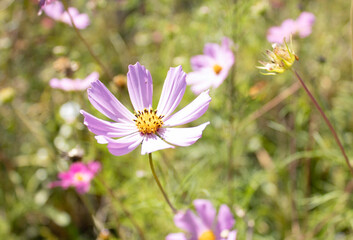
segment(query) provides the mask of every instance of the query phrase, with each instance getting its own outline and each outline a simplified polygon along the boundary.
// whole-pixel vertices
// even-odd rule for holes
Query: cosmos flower
[[[212,87],[217,88],[226,78],[230,69],[234,63],[234,55],[230,48],[232,44],[231,40],[227,38],[223,38],[222,45],[220,45],[213,43],[207,43],[204,48],[204,54],[195,56],[191,58],[191,64],[193,72],[189,73],[187,77],[187,84],[191,85],[191,89],[195,94],[199,94],[199,93]]]
[[[262,72],[262,74],[267,75],[274,75],[282,73],[287,70],[291,68],[295,61],[299,59],[297,55],[295,54],[292,46],[292,42],[290,42],[290,46],[289,47],[285,41],[285,45],[274,44],[272,45],[273,49],[272,51],[267,49],[266,53],[266,57],[267,55],[269,61],[267,62],[260,61],[260,62],[263,66],[256,67],[264,70],[267,72]]]
[[[69,12],[72,17],[76,27],[79,29],[84,29],[90,24],[90,20],[87,14],[80,14],[78,10],[76,8],[70,7],[68,8],[68,12],[65,11],[64,6],[60,1],[55,1],[50,4],[47,4],[42,7],[43,10],[47,16],[57,21],[60,21],[72,26],[72,23],[69,14]]]
[[[60,89],[66,91],[77,91],[86,90],[90,85],[93,81],[99,78],[99,74],[97,72],[93,72],[84,79],[74,79],[64,78],[60,80],[56,78],[50,80],[50,83],[49,83],[52,88],[55,88]]]
[[[226,205],[221,205],[217,216],[216,210],[210,201],[201,199],[198,199],[193,202],[198,215],[197,217],[190,209],[184,212],[180,212],[175,215],[174,220],[175,225],[188,233],[189,234],[181,233],[175,233],[169,234],[166,238],[166,240],[236,240],[236,231],[232,229],[235,223],[235,220],[228,206]]]
[[[159,103],[156,109],[152,107],[152,99],[153,87],[151,75],[148,70],[138,62],[134,65],[130,65],[127,77],[127,84],[130,97],[135,113],[133,114],[115,98],[103,84],[98,80],[92,82],[91,86],[88,90],[88,97],[93,106],[103,114],[116,122],[111,122],[99,119],[81,109],[81,112],[84,116],[84,123],[91,132],[95,133],[98,143],[104,144],[108,144],[108,150],[114,155],[120,156],[130,152],[142,144],[141,154],[144,154],[167,148],[174,148],[173,145],[180,146],[189,146],[198,140],[202,135],[203,130],[210,123],[207,122],[196,127],[184,128],[172,128],[172,127],[192,122],[204,114],[208,107],[211,99],[207,91],[203,92],[192,102],[184,108],[173,114],[173,112],[179,104],[184,94],[186,87],[185,74],[180,66],[169,70],[163,87]]]
[[[77,162],[72,164],[67,172],[62,172],[58,174],[59,181],[51,182],[49,185],[50,188],[56,187],[60,187],[66,189],[70,187],[74,187],[79,194],[82,194],[88,192],[90,187],[90,183],[96,174],[101,168],[101,163],[94,161],[86,164],[81,162]]]
[[[302,12],[299,17],[295,20],[291,19],[287,19],[279,26],[275,26],[270,28],[267,33],[267,38],[269,42],[274,43],[278,43],[282,44],[284,40],[289,41],[290,36],[298,34],[300,38],[304,38],[310,35],[312,31],[312,27],[315,21],[315,15],[309,12]]]

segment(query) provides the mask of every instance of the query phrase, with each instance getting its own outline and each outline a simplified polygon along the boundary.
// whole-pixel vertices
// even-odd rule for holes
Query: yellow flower
[[[264,66],[259,66],[256,68],[262,69],[268,71],[266,72],[262,72],[262,74],[267,75],[274,75],[282,73],[287,70],[291,68],[295,60],[299,60],[298,56],[296,55],[295,54],[293,49],[292,48],[292,40],[290,46],[290,48],[284,40],[284,47],[283,45],[275,44],[272,45],[273,49],[272,51],[268,50],[266,51],[266,55],[269,59],[269,61],[267,62],[260,61],[260,63]]]

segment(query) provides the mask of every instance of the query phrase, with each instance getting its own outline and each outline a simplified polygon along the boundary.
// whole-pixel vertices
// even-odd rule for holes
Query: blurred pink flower
[[[210,201],[201,199],[198,199],[193,202],[198,215],[197,217],[192,211],[188,210],[184,212],[180,212],[175,215],[174,220],[175,225],[188,233],[175,233],[169,234],[166,238],[166,240],[236,240],[236,231],[232,229],[235,223],[235,220],[228,206],[222,204],[216,217],[217,212]]]
[[[296,19],[298,20],[288,19],[286,20],[279,26],[272,27],[268,30],[267,35],[267,40],[272,43],[278,43],[282,44],[284,39],[286,39],[286,41],[289,41],[291,35],[293,35],[297,34],[302,38],[304,38],[310,35],[312,31],[312,27],[315,21],[315,15],[309,12],[302,12],[298,18]]]
[[[60,89],[66,91],[78,91],[85,90],[89,87],[91,83],[99,78],[99,74],[97,72],[93,72],[84,79],[74,79],[64,78],[60,80],[56,78],[50,80],[50,83],[49,83],[52,88],[55,88]]]
[[[315,22],[315,15],[309,12],[302,12],[300,16],[298,17],[296,21],[297,27],[297,31],[300,37],[303,38],[304,38],[310,35],[312,31],[312,27]]]
[[[41,10],[44,6],[53,2],[57,0],[39,0],[39,7]]]
[[[226,78],[230,69],[234,63],[234,55],[231,49],[232,41],[228,38],[224,37],[222,42],[222,46],[214,43],[207,43],[204,48],[204,54],[195,56],[191,58],[191,64],[193,72],[189,73],[186,80],[188,85],[191,85],[191,89],[195,94],[199,94],[199,93],[212,87],[217,88]]]
[[[90,24],[90,20],[87,14],[80,14],[78,10],[76,8],[70,7],[68,8],[68,12],[65,11],[63,4],[60,1],[56,1],[46,5],[42,8],[46,15],[55,20],[63,22],[71,26],[72,26],[72,23],[69,14],[71,15],[75,24],[78,29],[84,29]]]
[[[179,104],[184,94],[186,87],[185,74],[180,66],[169,70],[163,87],[159,103],[155,111],[152,107],[153,84],[151,75],[148,70],[138,62],[134,65],[130,65],[127,80],[128,92],[136,114],[133,114],[113,96],[105,86],[98,80],[92,82],[91,86],[88,90],[88,96],[89,100],[94,107],[103,114],[116,122],[111,122],[99,119],[81,109],[81,112],[84,116],[84,123],[91,132],[95,133],[99,144],[108,144],[108,150],[114,155],[120,156],[129,153],[141,144],[141,154],[151,153],[158,150],[175,147],[172,145],[181,146],[188,146],[196,142],[202,135],[203,131],[209,122],[204,123],[196,127],[186,128],[171,128],[173,127],[191,122],[203,115],[208,108],[211,99],[207,91],[203,92],[192,102],[184,108],[173,114],[173,112]]]
[[[91,180],[93,179],[97,172],[101,170],[101,163],[94,161],[86,164],[81,162],[77,162],[72,164],[67,172],[62,172],[58,174],[59,181],[51,182],[49,185],[50,188],[56,187],[60,187],[66,189],[70,187],[74,187],[79,194],[83,194],[89,191],[90,185]]]

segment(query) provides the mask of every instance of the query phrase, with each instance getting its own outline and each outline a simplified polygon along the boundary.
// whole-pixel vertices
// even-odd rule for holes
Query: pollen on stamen
[[[136,113],[135,115],[136,119],[132,120],[135,122],[138,129],[141,133],[146,134],[156,133],[159,128],[163,126],[163,122],[162,120],[163,116],[158,116],[157,114],[157,110],[153,110],[152,108],[150,109],[145,109],[142,111],[138,111],[137,115]]]
[[[222,71],[222,67],[220,65],[216,64],[213,66],[214,73],[215,72],[217,74],[218,74]]]

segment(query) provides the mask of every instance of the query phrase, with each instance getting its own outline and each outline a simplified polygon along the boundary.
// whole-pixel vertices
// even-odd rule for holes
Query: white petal
[[[174,146],[170,145],[154,134],[147,134],[146,136],[145,134],[142,144],[141,153],[142,155],[163,149],[170,148],[174,148]]]
[[[204,91],[206,92],[201,93],[195,100],[179,111],[172,115],[168,119],[164,121],[164,126],[175,126],[185,124],[195,120],[200,117],[205,113],[208,108],[211,99],[209,95],[209,91]]]

